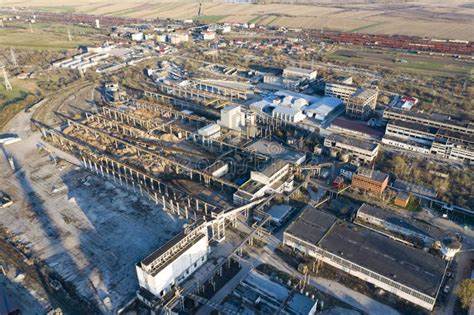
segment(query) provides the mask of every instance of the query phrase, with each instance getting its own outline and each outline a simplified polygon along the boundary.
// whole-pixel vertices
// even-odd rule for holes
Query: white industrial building
[[[246,120],[245,118],[245,114],[242,110],[240,105],[229,105],[224,107],[221,111],[221,118],[222,119],[218,120],[218,124],[229,129],[236,130],[240,131],[245,125]]]
[[[216,124],[210,124],[206,126],[201,128],[198,130],[198,134],[202,136],[205,139],[217,139],[220,137],[221,133],[221,129],[220,125]]]
[[[272,160],[265,165],[262,170],[256,171],[251,171],[250,179],[240,186],[238,190],[234,193],[233,198],[234,203],[240,205],[247,203],[265,195],[268,192],[275,192],[280,193],[290,191],[293,187],[293,177],[290,172],[290,163],[280,160]]]
[[[299,93],[283,90],[281,90],[262,100],[253,103],[249,106],[258,112],[270,114],[273,118],[292,123],[297,123],[309,119],[309,121],[318,124],[322,124],[342,113],[344,108],[342,103],[339,99],[330,97],[317,97]]]
[[[294,67],[288,67],[284,69],[283,73],[283,77],[288,78],[303,78],[311,81],[315,80],[317,76],[317,72],[316,70],[306,69]]]
[[[344,110],[343,102],[339,99],[334,97],[323,97],[320,98],[310,105],[304,108],[303,112],[305,113],[308,118],[312,118],[319,122],[323,122],[328,120],[332,115],[333,117]]]
[[[283,106],[276,106],[272,112],[272,117],[278,119],[289,122],[294,123],[296,123],[304,120],[306,117],[301,110],[293,107]]]
[[[175,288],[201,266],[207,259],[209,251],[209,244],[206,224],[202,224],[197,223],[181,232],[160,248],[136,265],[136,270],[140,288],[145,290],[150,293],[159,298],[164,296]]]
[[[94,53],[88,52],[82,54],[76,55],[71,58],[58,61],[53,63],[53,67],[73,69],[84,70],[91,67],[96,66],[102,61],[110,57],[108,53]]]

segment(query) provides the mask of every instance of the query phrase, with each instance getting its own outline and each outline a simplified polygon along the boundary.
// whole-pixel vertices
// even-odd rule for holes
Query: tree
[[[474,280],[470,279],[466,279],[461,282],[456,290],[456,294],[460,300],[463,308],[468,309],[473,301],[474,297]]]

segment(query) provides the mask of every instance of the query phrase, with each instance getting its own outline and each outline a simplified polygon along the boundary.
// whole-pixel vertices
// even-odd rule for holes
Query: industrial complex
[[[347,34],[323,30],[318,33],[246,23],[203,22],[203,4],[199,4],[196,20],[147,19],[36,12],[16,8],[0,10],[7,28],[22,22],[31,30],[40,23],[64,23],[90,32],[90,43],[56,53],[40,70],[52,78],[61,78],[44,98],[17,111],[1,129],[0,246],[0,314],[277,314],[300,315],[325,314],[455,314],[460,307],[457,287],[474,266],[471,252],[474,239],[470,228],[474,217],[470,180],[474,163],[474,124],[466,113],[461,117],[419,109],[426,100],[391,93],[376,70],[325,62],[324,50],[336,51],[341,44],[368,46],[382,53],[397,48],[397,54],[411,53],[415,44],[426,58],[459,51],[459,60],[472,53],[472,44],[397,36]],[[449,186],[462,180],[462,204]],[[3,67],[5,90],[15,93],[8,77],[9,66]],[[13,84],[37,75],[33,72],[12,79]],[[37,83],[51,89],[53,79]],[[72,42],[71,30],[67,28],[68,42]],[[457,179],[449,172],[456,169]],[[252,56],[240,52],[254,51]]]

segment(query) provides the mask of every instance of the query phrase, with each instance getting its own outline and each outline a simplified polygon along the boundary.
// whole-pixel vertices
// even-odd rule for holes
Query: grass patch
[[[407,62],[409,63],[399,64],[397,68],[404,69],[420,70],[429,71],[439,72],[465,74],[470,74],[471,69],[454,64],[450,64],[434,62],[411,62]]]
[[[414,197],[415,196],[410,196],[410,199],[407,205],[406,209],[410,211],[415,212],[422,210],[421,204],[418,198]]]
[[[10,80],[13,87],[11,91],[7,91],[3,82],[0,86],[0,129],[12,118],[19,112],[28,106],[36,102],[40,98],[34,95],[38,88],[36,84],[32,81],[20,80],[14,78]]]
[[[210,15],[206,16],[207,15],[203,16],[194,16],[192,20],[206,23],[216,23],[223,19],[227,17],[229,15]]]
[[[256,23],[263,18],[261,17],[263,16],[257,16],[251,19],[247,22],[249,24]]]

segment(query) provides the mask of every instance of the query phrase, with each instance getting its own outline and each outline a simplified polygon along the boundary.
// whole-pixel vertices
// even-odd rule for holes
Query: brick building
[[[388,184],[388,180],[389,178],[388,174],[378,171],[363,167],[360,167],[357,171],[352,177],[352,187],[366,191],[373,194],[381,195],[384,191]]]

